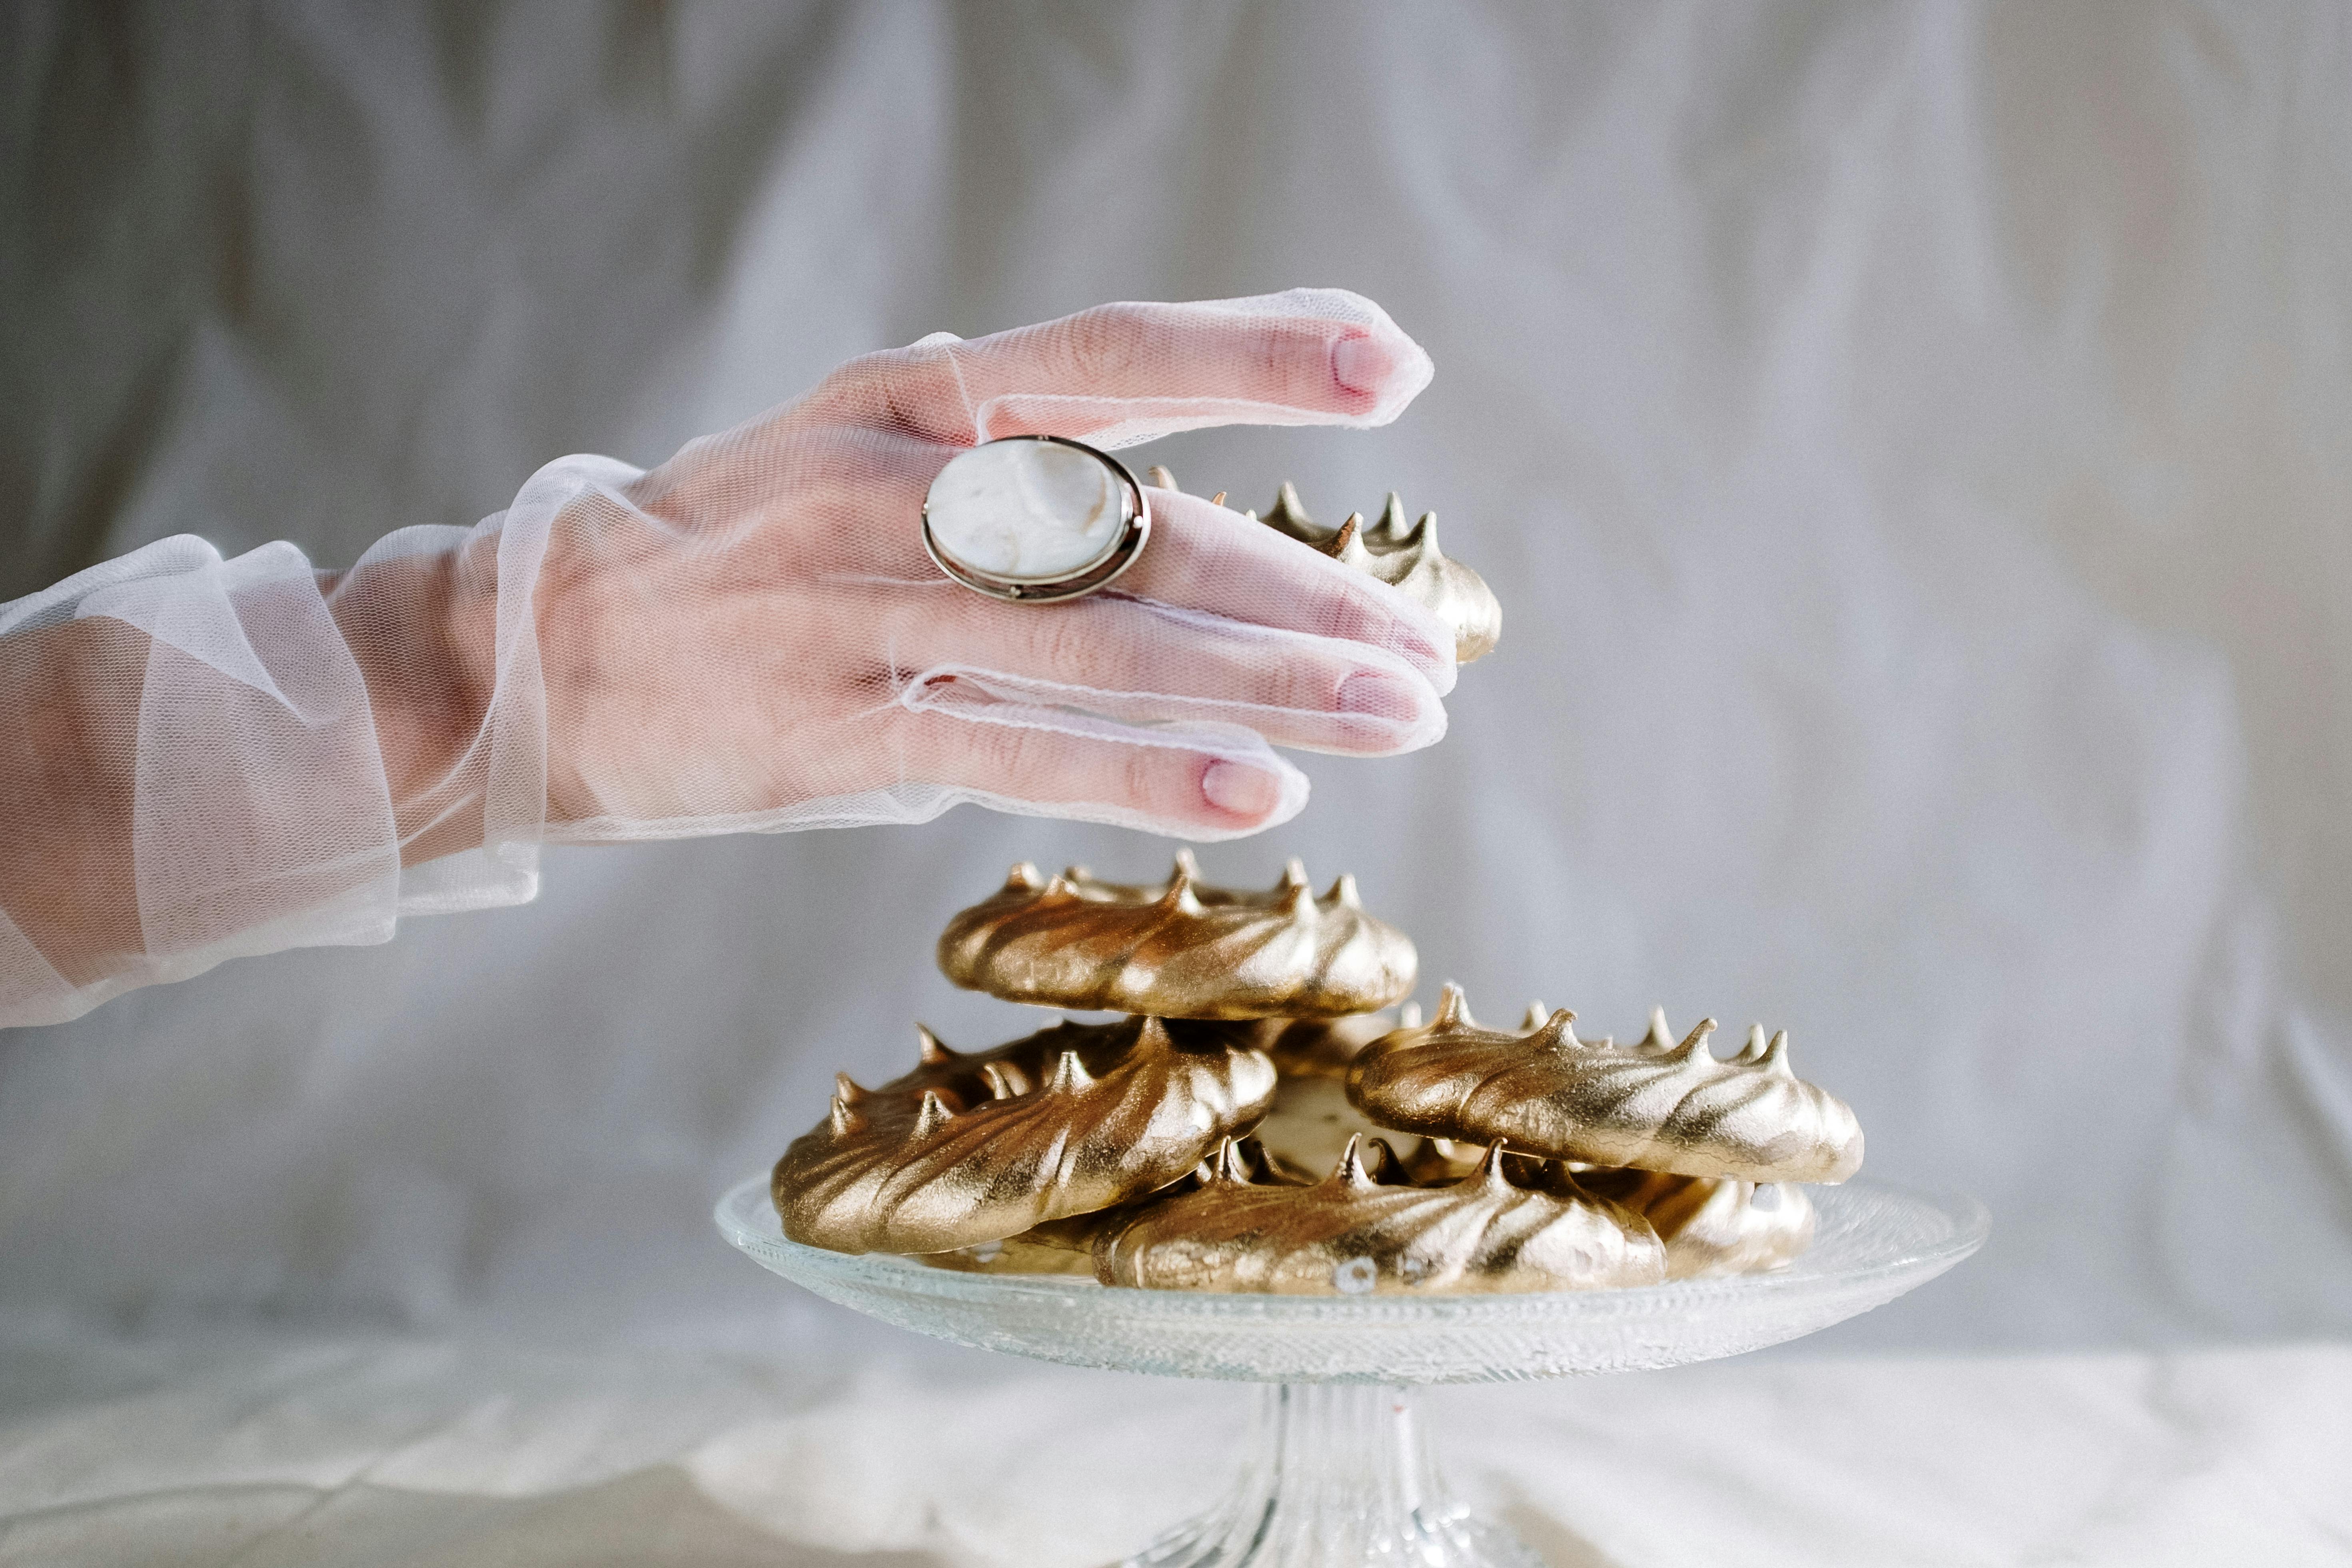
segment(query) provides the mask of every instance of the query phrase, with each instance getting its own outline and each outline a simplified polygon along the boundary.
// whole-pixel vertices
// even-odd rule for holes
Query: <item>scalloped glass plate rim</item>
[[[843,1254],[794,1243],[784,1237],[769,1194],[769,1177],[763,1173],[735,1184],[715,1205],[714,1220],[730,1243],[796,1280],[852,1278],[869,1287],[886,1284],[911,1295],[974,1304],[1059,1303],[1116,1296],[1122,1313],[1328,1322],[1336,1319],[1370,1323],[1399,1319],[1526,1321],[1534,1317],[1612,1316],[1616,1310],[1649,1314],[1684,1307],[1751,1305],[1827,1289],[1848,1292],[1871,1281],[1940,1273],[1974,1252],[1990,1232],[1990,1213],[1979,1200],[1960,1193],[1861,1177],[1837,1187],[1809,1188],[1825,1222],[1833,1216],[1842,1195],[1875,1194],[1900,1200],[1942,1217],[1949,1226],[1938,1242],[1853,1268],[1808,1268],[1823,1250],[1818,1247],[1784,1271],[1591,1290],[1454,1295],[1307,1296],[1108,1289],[1084,1276],[987,1275],[940,1268],[891,1254]]]

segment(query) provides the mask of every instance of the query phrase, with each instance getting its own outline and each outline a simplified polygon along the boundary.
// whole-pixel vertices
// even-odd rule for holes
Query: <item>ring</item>
[[[1078,598],[1105,587],[1134,563],[1149,538],[1151,518],[1144,488],[1125,466],[1101,451],[1066,437],[1026,434],[987,442],[957,455],[932,479],[922,510],[922,541],[930,557],[951,579],[991,597],[1017,602],[1052,602]]]

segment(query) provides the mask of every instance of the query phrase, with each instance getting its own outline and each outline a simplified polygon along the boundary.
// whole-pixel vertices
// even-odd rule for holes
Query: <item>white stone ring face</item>
[[[1151,519],[1144,489],[1130,471],[1114,458],[1079,442],[1054,436],[1016,436],[985,443],[954,457],[931,481],[923,509],[923,540],[930,557],[951,579],[995,598],[1024,602],[1049,602],[1077,598],[1108,585],[1137,560],[1149,536]]]

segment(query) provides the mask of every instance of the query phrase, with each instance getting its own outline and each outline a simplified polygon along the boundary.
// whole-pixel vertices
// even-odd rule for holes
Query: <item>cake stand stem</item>
[[[1446,1492],[1405,1388],[1359,1384],[1268,1384],[1259,1386],[1246,1463],[1238,1484],[1221,1507],[1176,1529],[1118,1568],[1541,1568],[1540,1560],[1505,1530],[1475,1519]]]

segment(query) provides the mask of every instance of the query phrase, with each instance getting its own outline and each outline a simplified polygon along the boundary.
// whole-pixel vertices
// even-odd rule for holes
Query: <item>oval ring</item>
[[[1146,490],[1128,467],[1104,452],[1067,437],[1046,435],[1022,435],[1003,437],[968,449],[941,468],[940,476],[971,453],[1013,442],[1046,443],[1080,452],[1106,468],[1124,489],[1128,510],[1116,535],[1103,552],[1073,571],[1045,577],[1021,577],[986,571],[956,558],[940,541],[932,518],[940,477],[935,477],[922,508],[922,538],[927,553],[950,579],[991,597],[1020,603],[1050,603],[1076,599],[1102,589],[1131,567],[1149,540],[1152,521]]]

